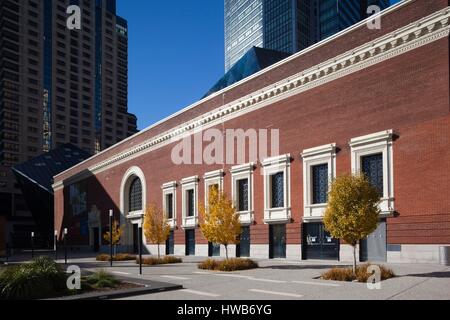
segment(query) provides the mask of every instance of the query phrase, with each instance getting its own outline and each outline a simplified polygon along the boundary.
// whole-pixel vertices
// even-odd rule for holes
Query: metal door
[[[269,230],[270,236],[270,248],[269,252],[270,256],[271,259],[284,258],[282,259],[286,258],[286,225],[271,225]]]
[[[377,230],[372,233],[367,239],[361,241],[360,250],[360,258],[361,262],[368,262],[366,261],[375,262],[387,262],[387,238],[386,240],[387,233],[386,220],[379,223]]]
[[[237,256],[240,257],[250,257],[250,227],[242,227],[242,232],[240,236],[240,242],[237,247]]]
[[[211,257],[220,257],[220,244],[214,244],[210,242],[208,244],[208,256]]]
[[[195,255],[195,230],[186,230],[186,254],[187,256],[191,255]]]
[[[174,253],[174,231],[171,231],[168,238],[166,242],[166,255],[173,255]]]
[[[340,248],[339,240],[332,237],[329,232],[326,231],[322,223],[308,223],[303,225],[303,259],[308,260],[308,259],[321,260],[339,260],[339,246]]]
[[[139,254],[139,228],[138,224],[133,224],[133,253],[137,254],[138,252]]]

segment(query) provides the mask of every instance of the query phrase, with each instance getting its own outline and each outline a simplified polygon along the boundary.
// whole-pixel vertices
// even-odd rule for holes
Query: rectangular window
[[[166,197],[166,202],[167,218],[169,219],[173,219],[173,194],[167,194]]]
[[[378,191],[382,198],[384,193],[383,162],[383,156],[380,152],[380,154],[371,155],[367,156],[363,156],[361,159],[361,163],[362,171],[367,177],[372,184]]]
[[[241,179],[243,180],[238,180],[237,184],[238,192],[238,208],[239,212],[244,212],[249,210],[249,200],[248,202],[249,196],[248,197],[249,191],[249,180],[247,179]]]
[[[190,189],[192,190],[187,190],[186,194],[187,198],[187,217],[193,217],[194,215],[194,210],[195,206],[194,201],[194,190]]]
[[[313,204],[323,204],[327,203],[328,199],[328,175],[329,171],[328,168],[328,164],[321,165],[317,165],[312,167],[312,188]]]
[[[283,208],[284,206],[284,174],[282,171],[271,176],[271,192],[272,190],[271,198],[272,202],[271,203],[271,208]]]

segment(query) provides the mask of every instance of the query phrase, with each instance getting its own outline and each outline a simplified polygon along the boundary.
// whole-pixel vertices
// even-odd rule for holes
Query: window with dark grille
[[[324,164],[322,165],[312,166],[312,190],[313,204],[322,204],[327,203],[328,199],[328,164]]]
[[[166,207],[167,215],[168,219],[173,219],[173,194],[169,194],[167,195],[166,196]]]
[[[285,173],[281,172],[271,176],[271,187],[272,195],[271,193],[272,199],[272,208],[283,208],[284,206],[284,174]]]
[[[362,172],[366,175],[373,186],[375,186],[379,193],[380,197],[383,197],[384,191],[383,163],[383,154],[374,154],[376,155],[365,156],[361,158],[361,162]]]
[[[132,182],[130,186],[129,199],[129,212],[133,212],[142,210],[143,209],[142,202],[142,186],[141,182],[139,178],[135,178]]]
[[[242,179],[237,182],[238,190],[238,206],[240,207],[237,209],[241,212],[248,211],[249,209],[248,195],[249,189],[248,191],[249,183],[248,179]]]
[[[187,193],[187,217],[193,217],[194,215],[194,190],[188,190]]]

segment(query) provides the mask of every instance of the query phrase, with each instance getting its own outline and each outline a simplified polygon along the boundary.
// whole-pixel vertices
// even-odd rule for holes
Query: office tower
[[[225,72],[229,71],[252,47],[260,47],[292,54],[306,48],[311,45],[343,30],[367,17],[367,6],[372,5],[377,5],[382,9],[389,7],[389,0],[225,0]]]
[[[227,71],[249,50],[254,46],[259,47],[263,47],[263,0],[225,0],[224,5],[225,13],[225,70]]]
[[[369,6],[374,5],[378,6],[382,10],[389,7],[389,0],[314,0],[314,10],[317,15],[316,23],[317,23],[316,27],[311,30],[316,33],[315,37],[317,41],[325,39],[347,28],[368,17],[368,13],[367,10]]]
[[[128,41],[127,21],[116,15],[116,0],[0,0],[0,198],[0,213],[9,216],[9,220],[23,220],[22,217],[29,217],[25,203],[9,168],[69,142],[92,155],[136,133],[136,117],[127,111],[127,77]],[[80,9],[81,30],[68,30],[67,19],[73,15],[67,12],[69,5],[78,5]]]

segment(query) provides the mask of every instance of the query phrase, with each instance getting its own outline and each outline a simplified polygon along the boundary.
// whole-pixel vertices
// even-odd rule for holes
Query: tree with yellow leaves
[[[339,177],[332,183],[329,198],[328,206],[325,213],[324,220],[324,224],[327,231],[334,237],[338,239],[342,239],[353,247],[353,272],[356,273],[356,248],[358,243],[363,239],[367,238],[377,228],[380,211],[379,207],[380,199],[379,192],[370,182],[366,176],[361,175],[348,175]]]
[[[116,255],[116,248],[120,241],[124,231],[124,226],[120,226],[119,222],[116,220],[114,220],[112,228],[112,244],[114,247],[114,255]],[[110,231],[106,231],[103,237],[105,241],[109,244],[110,240]]]
[[[170,234],[170,227],[167,221],[166,215],[164,211],[156,205],[152,203],[146,208],[146,212],[144,218],[144,223],[143,227],[146,238],[158,246],[158,260],[160,257],[160,245],[166,242]]]
[[[201,204],[199,210],[203,220],[200,226],[202,233],[209,242],[225,246],[226,254],[226,259],[228,259],[228,246],[231,244],[238,244],[241,231],[240,217],[231,200],[227,196],[226,194],[213,187],[209,189],[208,200],[208,204],[206,207]]]

